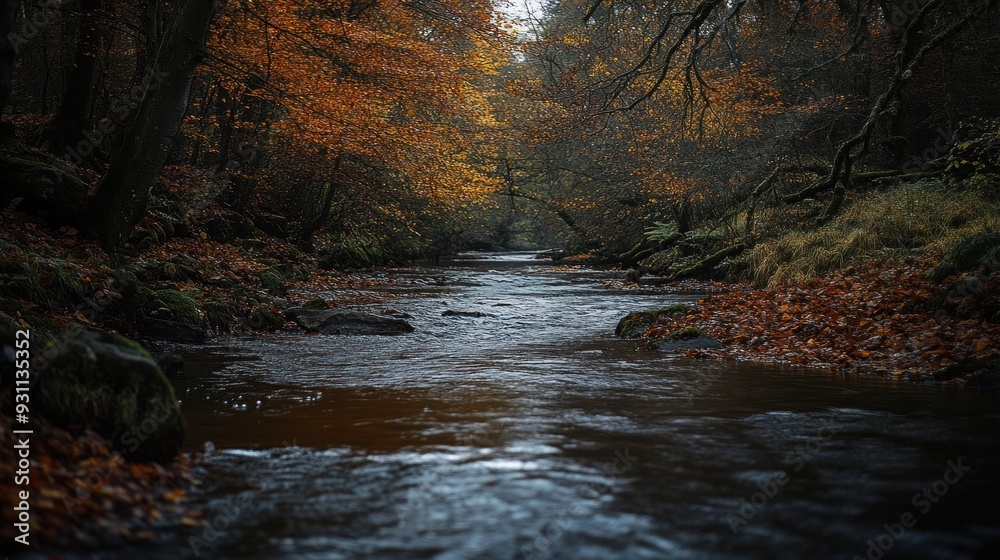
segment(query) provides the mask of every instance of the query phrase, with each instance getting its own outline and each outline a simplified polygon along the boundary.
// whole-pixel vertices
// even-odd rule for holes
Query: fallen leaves
[[[183,456],[173,465],[126,463],[118,453],[110,451],[107,441],[91,431],[72,433],[56,427],[38,416],[32,418],[30,473],[31,533],[33,546],[57,547],[68,546],[99,546],[118,543],[155,541],[157,531],[170,526],[189,526],[190,520],[200,520],[205,516],[199,511],[189,511],[184,506],[187,490],[198,483],[190,460]],[[7,420],[0,427],[0,465],[15,465],[14,438]],[[16,492],[25,488],[14,486],[14,477],[3,476],[0,480],[0,508],[11,512]],[[9,392],[3,399],[3,413],[6,418],[11,411]]]
[[[1000,326],[970,312],[955,318],[935,318],[935,305],[943,288],[926,278],[932,263],[926,261],[874,263],[855,269],[850,275],[837,275],[767,291],[752,289],[745,285],[736,285],[727,293],[706,297],[686,316],[664,316],[646,335],[656,337],[692,325],[727,345],[726,349],[710,351],[706,354],[723,358],[767,362],[778,362],[898,376],[933,373],[949,365],[995,355],[1000,341]]]

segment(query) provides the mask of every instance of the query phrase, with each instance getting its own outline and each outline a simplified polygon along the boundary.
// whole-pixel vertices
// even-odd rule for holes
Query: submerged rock
[[[472,312],[447,310],[442,313],[442,316],[473,317],[477,318],[486,317],[494,317],[491,314],[478,311]]]
[[[136,342],[111,333],[100,331],[81,331],[66,337],[47,349],[53,354],[44,368],[39,371],[33,391],[33,402],[37,402],[41,413],[61,426],[80,425],[90,428],[111,441],[112,446],[130,460],[169,463],[176,459],[183,442],[185,426],[172,386],[151,355]]]
[[[353,311],[339,310],[317,310],[301,308],[292,308],[285,312],[286,318],[308,331],[329,335],[397,335],[413,332],[414,328],[407,321],[397,318]]]
[[[414,318],[410,314],[393,309],[388,308],[383,310],[381,314],[384,315],[394,317],[398,319],[410,319]]]

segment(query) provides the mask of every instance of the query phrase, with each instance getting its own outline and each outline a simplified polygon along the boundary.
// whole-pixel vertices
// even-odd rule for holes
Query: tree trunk
[[[11,90],[13,73],[17,49],[17,14],[19,10],[19,0],[0,0],[0,122],[2,118]]]
[[[65,89],[55,116],[42,133],[41,146],[56,155],[61,155],[67,148],[71,149],[84,139],[85,133],[91,129],[89,117],[93,95],[97,66],[97,58],[105,32],[97,20],[98,11],[103,8],[103,0],[80,0],[81,13],[79,24],[79,32],[73,60],[73,65],[68,75]]]
[[[172,21],[160,44],[146,88],[134,118],[125,135],[122,147],[115,156],[107,173],[102,179],[92,201],[93,224],[102,244],[107,248],[117,248],[144,214],[149,201],[149,193],[167,158],[186,111],[195,69],[204,56],[205,41],[215,8],[215,2],[203,0],[186,0],[178,4]]]

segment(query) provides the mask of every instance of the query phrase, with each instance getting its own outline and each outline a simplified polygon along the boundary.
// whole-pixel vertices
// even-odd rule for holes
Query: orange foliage
[[[298,146],[290,159],[282,158],[281,167],[306,165],[320,170],[338,155],[348,155],[402,178],[418,194],[438,200],[480,197],[497,186],[481,164],[475,134],[493,125],[492,109],[475,87],[475,81],[492,74],[507,60],[510,36],[493,13],[491,2],[447,0],[361,2],[346,0],[332,2],[279,0],[271,2],[254,1],[226,13],[215,29],[212,47],[238,72],[223,72],[223,87],[231,93],[249,86],[252,96],[278,105],[280,113],[270,132],[293,139],[290,145]]]

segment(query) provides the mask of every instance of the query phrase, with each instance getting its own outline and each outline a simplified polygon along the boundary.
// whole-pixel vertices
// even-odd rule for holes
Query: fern
[[[676,224],[665,222],[654,222],[654,226],[646,229],[645,234],[648,240],[655,242],[660,242],[665,241],[678,233],[678,230]]]

